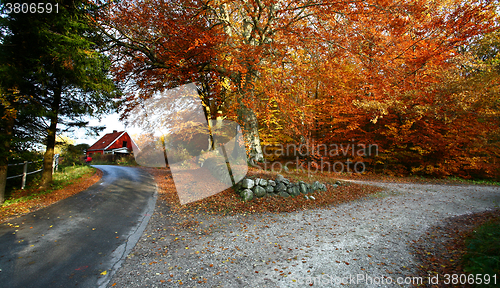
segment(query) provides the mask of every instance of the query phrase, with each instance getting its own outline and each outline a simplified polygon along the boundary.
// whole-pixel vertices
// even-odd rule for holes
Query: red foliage
[[[117,46],[113,53],[115,62],[114,69],[117,80],[128,82],[140,91],[130,90],[125,101],[125,114],[154,92],[189,82],[196,82],[212,92],[203,96],[206,107],[216,106],[210,113],[224,112],[224,117],[254,123],[253,111],[261,128],[259,132],[252,130],[254,140],[259,138],[266,144],[349,145],[353,144],[378,145],[378,155],[349,155],[350,161],[363,161],[372,170],[403,174],[424,174],[437,176],[458,175],[464,177],[499,177],[498,163],[500,152],[496,138],[500,135],[496,87],[500,77],[482,79],[480,73],[473,73],[474,54],[459,52],[480,37],[498,28],[495,1],[435,1],[425,0],[409,1],[383,0],[355,1],[350,3],[325,1],[207,1],[187,0],[155,1],[122,1],[110,5],[110,13],[102,13],[99,22]],[[323,156],[324,160],[345,160],[348,156]],[[240,123],[245,128],[257,129],[253,123]],[[308,161],[321,159],[321,155],[309,155]]]

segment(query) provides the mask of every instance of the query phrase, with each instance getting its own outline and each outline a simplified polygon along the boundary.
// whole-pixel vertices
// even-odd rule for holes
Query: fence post
[[[52,172],[54,175],[54,172],[58,170],[59,154],[55,154],[53,159]]]
[[[21,189],[24,189],[25,188],[27,172],[28,161],[24,161],[23,171],[22,182]]]

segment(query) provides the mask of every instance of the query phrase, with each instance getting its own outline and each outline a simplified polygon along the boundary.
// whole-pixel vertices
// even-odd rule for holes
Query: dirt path
[[[412,277],[416,276],[416,260],[409,245],[415,241],[430,227],[449,217],[499,208],[500,204],[500,187],[480,186],[458,186],[384,183],[371,183],[388,189],[372,197],[329,208],[282,214],[241,215],[230,217],[216,217],[204,215],[194,215],[190,218],[178,219],[158,200],[156,210],[139,242],[110,283],[118,287],[308,287],[304,281],[313,280],[316,287],[339,287],[341,283],[354,287],[408,287]],[[412,280],[427,283],[427,278],[421,280],[416,278]]]

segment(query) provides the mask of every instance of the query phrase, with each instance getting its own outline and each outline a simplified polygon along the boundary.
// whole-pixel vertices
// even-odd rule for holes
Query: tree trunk
[[[6,119],[4,128],[2,130],[2,135],[0,135],[1,142],[0,153],[0,204],[3,204],[5,200],[5,192],[7,177],[8,165],[8,161],[10,153],[11,144],[13,131],[15,120],[16,115],[14,114],[12,115],[5,115]]]
[[[213,136],[212,123],[210,107],[209,105],[205,105],[207,106],[203,106],[205,115],[205,118],[207,122],[208,131],[209,137],[208,142],[208,146],[207,151],[215,150],[215,145]]]
[[[41,187],[45,189],[49,187],[52,182],[52,169],[53,165],[54,151],[56,136],[57,116],[55,117],[51,117],[50,125],[47,131],[46,147],[46,151],[44,155],[43,162],[43,167],[41,183]]]
[[[248,160],[251,162],[264,160],[258,129],[258,120],[253,109],[247,106],[243,100],[245,98],[255,102],[254,89],[253,84],[257,79],[257,72],[250,67],[248,67],[248,73],[243,77],[239,76],[235,82],[238,83],[244,78],[244,83],[243,88],[241,88],[238,94],[240,95],[237,100],[239,105],[237,112],[238,122],[242,124],[243,135],[246,145],[248,145]]]
[[[7,177],[7,170],[8,166],[9,165],[1,163],[3,164],[0,164],[0,205],[4,203],[5,199],[5,192]],[[3,158],[1,162],[5,162]]]
[[[252,109],[242,106],[242,103],[240,103],[240,107],[237,112],[239,121],[243,126],[243,135],[245,142],[249,146],[249,151],[248,155],[250,161],[259,161],[263,160],[263,154],[260,142],[257,117]]]
[[[52,182],[52,170],[53,164],[54,152],[56,141],[56,137],[59,111],[61,100],[62,89],[60,87],[54,90],[54,98],[51,106],[50,121],[50,125],[47,130],[46,147],[46,151],[44,155],[43,164],[43,168],[41,182],[41,188],[47,189]]]
[[[164,136],[161,136],[162,148],[163,152],[163,156],[165,160],[165,167],[168,168],[169,168],[169,166],[167,154],[167,150],[166,143],[165,139],[166,135],[162,135]]]

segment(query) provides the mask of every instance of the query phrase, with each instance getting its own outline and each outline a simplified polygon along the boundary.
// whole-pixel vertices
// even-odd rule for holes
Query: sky
[[[98,134],[100,135],[96,137],[92,137],[85,135],[85,129],[79,129],[79,130],[67,135],[68,137],[75,140],[75,144],[81,144],[85,143],[91,145],[93,144],[103,136],[108,133],[112,133],[113,130],[122,131],[127,130],[125,124],[119,120],[119,113],[107,115],[100,120],[95,118],[89,120],[89,126],[106,126],[105,130],[104,130]]]
[[[135,109],[130,112],[130,121],[146,121],[146,123],[163,123],[161,127],[155,127],[155,131],[159,133],[165,133],[169,128],[178,124],[178,121],[202,123],[206,121],[204,115],[204,110],[195,85],[191,83],[161,92],[155,97],[150,98],[144,102],[142,106]],[[133,138],[137,135],[144,134],[145,125],[142,129],[138,127],[127,127],[124,122],[120,121],[117,113],[102,116],[101,120],[94,118],[87,119],[89,122],[88,126],[102,126],[107,127],[97,136],[87,136],[85,129],[80,129],[64,136],[69,138],[75,140],[75,144],[93,144],[107,133],[111,133],[115,130],[120,131],[127,131],[129,135]],[[144,120],[143,115],[148,115]],[[189,113],[184,112],[189,111]]]

